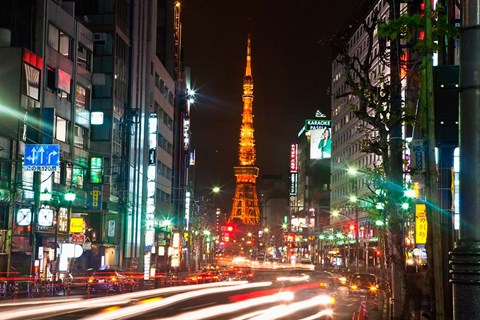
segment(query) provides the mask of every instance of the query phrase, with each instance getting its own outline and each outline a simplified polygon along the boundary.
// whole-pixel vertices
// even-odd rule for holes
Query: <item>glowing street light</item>
[[[350,176],[356,176],[358,173],[359,172],[357,168],[352,167],[348,167],[347,172]]]

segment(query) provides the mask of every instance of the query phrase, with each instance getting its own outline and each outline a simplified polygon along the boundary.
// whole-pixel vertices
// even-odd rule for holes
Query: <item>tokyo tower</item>
[[[245,225],[249,225],[254,226],[259,224],[260,216],[258,204],[258,198],[256,190],[256,180],[260,171],[255,165],[256,155],[254,134],[253,121],[253,86],[254,88],[251,66],[251,35],[248,33],[246,69],[243,79],[243,94],[242,98],[243,102],[242,125],[241,126],[239,148],[239,166],[234,167],[234,172],[236,179],[236,185],[232,209],[229,221],[239,222]]]

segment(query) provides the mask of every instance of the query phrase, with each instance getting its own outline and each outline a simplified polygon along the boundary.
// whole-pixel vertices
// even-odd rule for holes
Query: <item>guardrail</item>
[[[7,299],[11,298],[16,299],[20,296],[31,298],[36,297],[64,295],[70,295],[70,285],[61,281],[42,281],[34,279],[34,277],[26,276],[24,277],[0,277],[0,299]]]

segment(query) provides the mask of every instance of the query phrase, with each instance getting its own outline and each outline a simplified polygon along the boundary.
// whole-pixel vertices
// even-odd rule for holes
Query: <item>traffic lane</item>
[[[14,306],[10,308],[6,308],[0,311],[0,319],[57,319],[59,315],[65,314],[88,313],[104,308],[118,308],[118,306],[135,304],[140,301],[153,297],[159,297],[187,291],[190,292],[213,289],[222,290],[228,290],[229,287],[235,287],[248,286],[247,281],[240,281],[236,282],[220,282],[208,284],[204,284],[193,286],[182,286],[148,290],[97,298],[88,299],[72,302],[62,302],[51,304],[24,306]],[[262,283],[253,285],[255,286],[270,285]],[[77,315],[74,319],[80,319]]]
[[[275,318],[289,314],[293,314],[301,310],[308,309],[307,313],[314,314],[322,313],[331,315],[330,307],[331,295],[326,295],[324,290],[309,290],[317,285],[313,283],[309,287],[304,284],[294,284],[286,285],[282,283],[276,283],[271,288],[264,290],[246,290],[242,293],[232,294],[226,300],[225,296],[217,295],[213,295],[206,299],[201,299],[189,300],[188,304],[184,304],[167,308],[154,312],[142,315],[142,319],[184,320],[182,319],[246,319],[262,319]]]
[[[314,297],[317,291],[315,283],[296,283],[288,285],[278,282],[266,288],[253,288],[241,290],[237,288],[228,293],[219,293],[210,295],[204,294],[186,299],[180,299],[176,302],[171,304],[164,303],[164,307],[146,308],[147,311],[128,315],[127,310],[131,307],[139,307],[146,310],[142,307],[162,303],[160,297],[138,300],[132,300],[123,307],[116,305],[80,311],[66,315],[58,315],[46,317],[27,318],[32,319],[94,319],[119,319],[124,318],[139,319],[163,319],[178,316],[177,319],[199,319],[200,316],[184,317],[187,312],[195,312],[205,318],[212,319],[225,319],[224,314],[228,314],[229,319],[235,318],[242,319],[247,315],[251,318],[259,317],[263,319],[313,319],[322,318],[319,314],[323,309],[319,308],[318,299]],[[351,319],[353,312],[358,310],[362,296],[347,295],[338,297],[336,311],[334,319]],[[295,298],[288,302],[285,296],[274,295],[289,292],[295,292]],[[225,308],[220,315],[216,315],[210,308],[217,307]],[[188,290],[193,290],[204,285],[188,286]],[[237,306],[238,302],[247,302],[251,305]],[[239,307],[238,311],[234,311],[234,306]],[[95,316],[91,316],[98,311],[102,311]],[[371,299],[366,305],[372,305]],[[168,296],[164,295],[164,299],[168,300]],[[270,299],[268,295],[275,297]],[[112,316],[112,312],[118,314]],[[370,313],[372,320],[374,315]],[[263,299],[261,303],[257,301]],[[256,304],[252,303],[256,300]]]
[[[231,314],[235,314],[235,309],[239,309],[239,314],[246,308],[253,309],[259,306],[276,304],[286,294],[282,293],[283,287],[278,284],[269,282],[271,286],[254,288],[256,287],[237,289],[227,293],[219,293],[199,296],[188,299],[188,301],[182,300],[177,303],[158,309],[158,308],[142,313],[141,319],[198,319],[205,318],[214,319],[219,316],[219,319],[225,319],[225,314],[228,314],[230,319]],[[208,308],[216,308],[214,311]],[[216,316],[215,313],[221,314]],[[135,317],[130,318],[135,320]]]

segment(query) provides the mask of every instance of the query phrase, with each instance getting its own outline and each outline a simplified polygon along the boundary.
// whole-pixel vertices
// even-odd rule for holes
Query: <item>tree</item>
[[[400,47],[398,38],[388,43],[385,38],[378,38],[378,28],[384,18],[375,8],[369,15],[370,19],[366,19],[359,25],[365,37],[363,41],[366,48],[363,52],[352,52],[348,45],[348,36],[338,36],[334,39],[333,44],[338,53],[337,61],[343,65],[345,72],[345,82],[349,89],[343,96],[352,97],[350,106],[360,123],[358,131],[362,133],[361,152],[372,153],[380,156],[382,160],[379,169],[386,182],[384,192],[386,198],[384,210],[386,226],[386,231],[383,235],[385,269],[393,271],[389,274],[394,276],[386,277],[386,290],[388,299],[395,295],[396,304],[402,303],[400,318],[405,318],[409,311],[409,306],[407,297],[408,285],[404,269],[405,259],[403,244],[403,217],[395,200],[401,198],[403,190],[403,148],[404,144],[401,134],[402,126],[415,123],[414,113],[406,108],[401,98],[400,59]],[[390,67],[390,73],[383,75],[376,75],[375,68],[380,64]],[[390,20],[398,16],[399,6],[390,6],[389,13]],[[379,48],[376,41],[380,43]]]
[[[345,97],[359,122],[358,131],[362,133],[361,152],[372,153],[381,156],[382,162],[376,169],[385,183],[383,189],[385,200],[382,212],[386,227],[384,235],[385,269],[391,271],[386,291],[389,299],[393,294],[399,312],[394,314],[397,319],[408,319],[410,312],[409,284],[405,271],[405,260],[403,238],[404,231],[403,214],[397,201],[403,197],[404,183],[403,179],[406,162],[403,156],[405,142],[402,138],[402,127],[407,126],[423,127],[419,120],[427,121],[426,117],[415,113],[415,105],[401,99],[402,82],[405,78],[414,79],[411,99],[416,102],[420,94],[419,88],[420,70],[423,70],[430,61],[424,58],[426,50],[434,50],[417,38],[427,20],[433,23],[432,32],[437,38],[454,32],[442,16],[441,7],[428,19],[421,15],[410,12],[400,15],[399,1],[388,1],[389,5],[388,18],[375,9],[370,12],[369,18],[362,21],[359,25],[363,35],[364,51],[354,51],[349,44],[351,38],[349,33],[337,34],[329,42],[338,53],[337,60],[344,68],[345,83],[349,89],[337,97]],[[389,68],[388,74],[376,74],[376,68],[380,63]],[[414,52],[413,60],[404,58],[408,55],[399,44],[409,44],[409,52]],[[424,83],[422,89],[426,89]],[[434,186],[429,186],[434,190]]]

